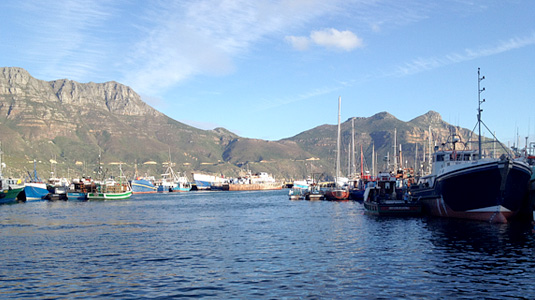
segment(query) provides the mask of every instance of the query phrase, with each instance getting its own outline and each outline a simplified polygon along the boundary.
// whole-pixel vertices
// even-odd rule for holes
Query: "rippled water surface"
[[[114,298],[125,299],[182,297],[187,298],[293,299],[348,298],[384,299],[398,298],[427,299],[535,298],[535,237],[529,224],[497,225],[477,222],[430,218],[380,218],[368,215],[359,202],[289,201],[285,190],[264,192],[195,192],[166,195],[135,195],[130,200],[94,202],[42,202],[0,206],[0,298]]]

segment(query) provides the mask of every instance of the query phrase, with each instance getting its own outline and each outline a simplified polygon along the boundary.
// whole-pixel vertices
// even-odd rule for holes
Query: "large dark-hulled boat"
[[[482,153],[481,128],[482,121],[481,116],[481,104],[486,101],[479,96],[485,89],[480,89],[480,83],[485,77],[481,77],[478,67],[478,107],[477,124],[479,128],[478,141],[478,151],[469,149],[457,134],[452,134],[441,150],[436,147],[433,157],[431,174],[420,178],[418,184],[411,187],[411,196],[421,202],[429,213],[436,216],[471,219],[493,222],[506,223],[519,212],[528,193],[528,187],[532,171],[524,158],[513,159],[511,155],[503,155],[499,158],[483,158]]]
[[[436,151],[433,156],[433,162],[432,173],[421,178],[417,185],[411,186],[411,194],[413,198],[421,202],[428,213],[435,216],[472,219],[493,222],[505,223],[519,211],[528,191],[528,185],[531,175],[531,169],[524,161],[516,160],[503,156],[499,159],[479,159],[476,150],[465,150],[457,151],[452,149]]]

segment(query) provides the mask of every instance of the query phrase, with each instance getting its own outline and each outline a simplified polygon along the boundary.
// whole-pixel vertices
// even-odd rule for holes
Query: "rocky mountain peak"
[[[441,115],[437,112],[431,110],[426,113],[410,121],[411,122],[422,123],[431,124],[435,124],[443,122]]]

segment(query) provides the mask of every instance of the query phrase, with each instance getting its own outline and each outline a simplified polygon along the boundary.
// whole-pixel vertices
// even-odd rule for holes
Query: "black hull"
[[[383,203],[371,201],[364,201],[363,204],[367,212],[375,215],[388,216],[416,216],[421,214],[422,210],[422,206],[420,203],[410,202],[404,202],[398,201],[391,203]]]
[[[433,187],[411,189],[412,196],[423,204],[426,211],[435,216],[471,219],[494,222],[505,223],[517,213],[521,208],[528,191],[528,185],[531,175],[531,171],[528,166],[518,162],[504,160],[469,164],[462,168],[437,176]]]

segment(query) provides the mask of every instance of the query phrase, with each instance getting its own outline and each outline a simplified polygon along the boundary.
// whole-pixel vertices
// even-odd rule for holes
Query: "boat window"
[[[444,154],[440,154],[436,156],[436,161],[444,161]]]
[[[463,160],[466,161],[472,160],[471,159],[471,155],[469,154],[464,154]]]

